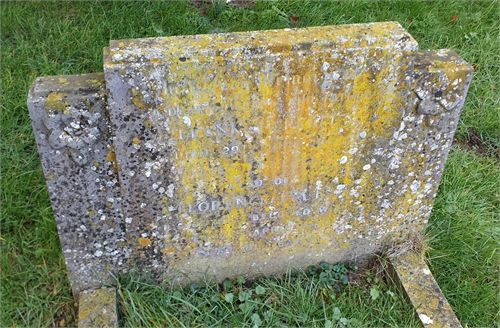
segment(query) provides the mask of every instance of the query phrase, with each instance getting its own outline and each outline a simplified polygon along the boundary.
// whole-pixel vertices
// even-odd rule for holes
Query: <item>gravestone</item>
[[[28,104],[73,292],[78,292],[113,282],[111,274],[139,269],[182,283],[203,275],[219,280],[240,275],[250,278],[284,272],[289,266],[302,267],[319,262],[360,259],[421,234],[428,218],[472,74],[470,66],[451,50],[419,51],[417,42],[396,22],[378,23],[235,33],[112,41],[104,51],[104,73],[38,78],[30,89]]]

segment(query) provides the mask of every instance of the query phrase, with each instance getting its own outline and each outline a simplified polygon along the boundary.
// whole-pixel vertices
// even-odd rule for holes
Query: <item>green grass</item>
[[[55,225],[26,106],[26,98],[30,83],[38,76],[102,72],[102,48],[113,39],[310,26],[392,20],[399,21],[420,44],[421,49],[452,48],[476,68],[456,134],[462,142],[451,151],[426,234],[433,237],[428,245],[434,249],[428,253],[432,270],[463,326],[499,326],[499,248],[500,174],[499,163],[493,156],[499,152],[500,112],[500,76],[499,1],[302,1],[262,1],[249,8],[234,8],[221,4],[209,7],[203,12],[182,2],[1,2],[1,112],[0,116],[1,212],[1,326],[45,326],[75,323],[75,308],[66,274]],[[329,304],[299,288],[296,281],[289,283],[269,279],[261,283],[269,294],[261,295],[259,301],[269,305],[272,295],[286,295],[292,301],[288,315],[290,325],[299,324],[300,313],[307,313],[308,317],[320,326],[332,319],[334,308],[338,307],[343,318],[358,320],[366,325],[411,325],[405,316],[396,321],[398,310],[390,315],[387,309],[401,305],[386,292],[377,300],[372,300],[367,292],[374,284],[348,287],[345,300]],[[140,313],[146,320],[160,320],[162,309],[148,311],[149,300],[146,296],[161,292],[158,287],[132,276],[121,278],[122,311],[136,307],[124,321],[133,320]],[[482,157],[465,146],[470,127],[474,128],[487,149]],[[197,297],[181,291],[180,302],[197,306],[208,296]],[[237,310],[233,317],[224,319],[231,325],[253,324]],[[309,310],[297,311],[299,301],[310,299]],[[218,298],[215,302],[222,309],[232,305]],[[210,286],[213,297],[222,295],[217,286]],[[279,305],[273,306],[276,320],[286,321],[278,313]],[[264,306],[258,313],[261,320],[271,308]],[[297,23],[291,23],[289,17],[293,13],[299,18]],[[380,317],[367,317],[374,311],[382,313]],[[362,311],[353,311],[359,305]],[[129,325],[142,325],[139,321]]]
[[[425,233],[434,239],[427,245],[434,249],[429,252],[432,271],[440,287],[444,290],[448,300],[456,312],[459,320],[472,326],[485,327],[499,324],[499,310],[500,270],[499,252],[500,230],[499,204],[500,196],[500,169],[498,161],[490,158],[480,157],[461,149],[453,149],[449,156],[448,161],[433,210],[433,215]]]
[[[249,283],[240,278],[233,281],[226,280],[224,284],[218,285],[202,283],[188,286],[181,290],[175,289],[168,283],[159,285],[135,274],[125,275],[117,285],[122,319],[119,326],[134,327],[182,326],[191,327],[201,326],[278,327],[297,327],[306,326],[329,327],[379,327],[383,326],[420,327],[422,323],[415,317],[413,307],[402,295],[385,273],[368,270],[359,275],[355,271],[351,272],[362,285],[354,284],[342,286],[339,292],[321,282],[317,275],[290,271],[282,277],[265,277]]]

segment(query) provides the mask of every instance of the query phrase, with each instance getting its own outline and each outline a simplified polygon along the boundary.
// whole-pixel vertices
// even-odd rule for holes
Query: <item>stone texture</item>
[[[44,77],[36,79],[29,90],[28,107],[37,144],[46,180],[63,252],[73,293],[78,298],[79,291],[89,288],[100,287],[103,281],[112,283],[113,279],[108,275],[108,270],[116,272],[120,269],[127,256],[124,238],[124,228],[120,204],[121,200],[116,167],[112,153],[113,146],[106,111],[104,77],[102,73],[83,75]]]
[[[446,327],[455,328],[462,327],[451,307],[443,294],[425,262],[422,254],[412,252],[408,252],[403,254],[396,256],[391,259],[395,271],[408,297],[411,301],[415,308],[418,316],[425,328],[442,327]]]
[[[112,41],[105,50],[104,73],[96,75],[38,78],[32,86],[28,102],[72,286],[75,292],[100,285],[99,277],[110,282],[109,274],[137,268],[153,272],[158,278],[182,279],[206,274],[218,280],[238,275],[251,278],[261,274],[282,273],[290,266],[301,267],[323,260],[332,261],[359,259],[421,233],[428,218],[473,70],[452,50],[419,52],[417,42],[396,22],[206,35]]]
[[[78,328],[112,328],[117,327],[118,321],[118,317],[116,296],[116,292],[115,288],[102,288],[95,290],[85,290],[80,295],[78,318]]]

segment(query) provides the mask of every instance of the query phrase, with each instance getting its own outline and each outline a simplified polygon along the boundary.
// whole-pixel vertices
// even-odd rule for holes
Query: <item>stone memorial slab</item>
[[[300,267],[320,259],[335,261],[376,252],[383,245],[420,232],[430,212],[444,159],[443,151],[451,137],[431,127],[425,115],[436,115],[440,110],[456,123],[456,115],[448,109],[462,100],[444,93],[450,78],[445,75],[419,76],[418,66],[424,65],[416,41],[395,22],[337,27],[148,39],[112,41],[104,65],[112,127],[116,134],[115,149],[125,200],[126,225],[138,260],[148,266],[226,276],[251,272],[270,273],[282,270],[291,262]],[[439,94],[445,106],[432,98]]]
[[[235,33],[111,41],[104,51],[105,92],[100,83],[98,108],[78,97],[78,86],[55,86],[46,82],[52,78],[36,80],[28,100],[57,222],[73,286],[93,285],[77,276],[95,271],[101,276],[106,267],[112,274],[137,268],[151,272],[159,278],[193,279],[201,275],[218,280],[239,275],[249,278],[284,272],[289,266],[302,267],[324,260],[332,262],[362,258],[421,233],[428,218],[472,74],[470,66],[451,50],[419,51],[417,42],[396,22]],[[56,116],[81,108],[75,104],[86,103],[87,112],[56,127],[37,123],[43,115]],[[77,172],[76,195],[62,196],[67,188],[56,181],[68,181]],[[69,97],[57,88],[70,88],[76,97]],[[59,160],[66,164],[50,178],[53,167],[60,167]],[[80,141],[74,146],[68,135]],[[43,159],[59,152],[59,157]]]

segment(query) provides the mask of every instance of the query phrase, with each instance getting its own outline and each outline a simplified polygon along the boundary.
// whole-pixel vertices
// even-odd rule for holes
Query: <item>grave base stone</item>
[[[78,321],[78,328],[114,328],[118,326],[118,318],[116,294],[115,288],[101,288],[94,290],[85,290],[80,293]]]
[[[406,295],[414,306],[417,314],[424,327],[447,327],[452,328],[457,327],[462,327],[449,303],[446,299],[425,262],[423,254],[412,252],[408,252],[393,257],[391,260],[397,279],[403,287]]]

